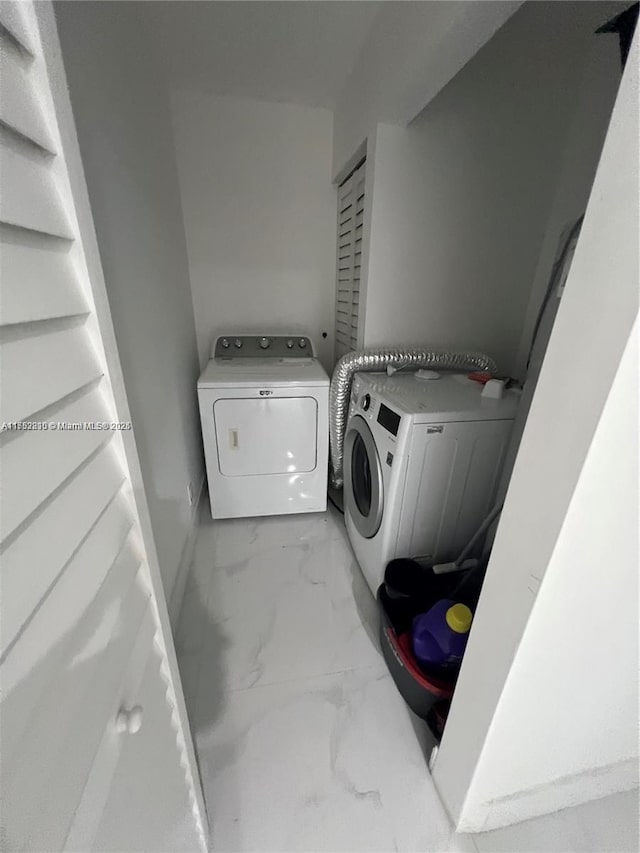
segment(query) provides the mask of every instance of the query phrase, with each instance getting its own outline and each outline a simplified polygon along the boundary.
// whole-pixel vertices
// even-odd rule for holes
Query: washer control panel
[[[378,401],[370,393],[368,387],[363,387],[363,383],[356,374],[352,385],[349,409],[349,416],[353,416],[354,414],[358,414],[367,420],[371,421],[375,420],[375,414],[377,410]]]
[[[260,358],[270,357],[275,358],[295,358],[314,357],[314,350],[311,340],[307,337],[303,337],[272,335],[240,336],[231,334],[218,337],[212,349],[212,357],[216,358],[229,359],[236,357],[249,358],[253,357]]]
[[[358,415],[371,423],[376,423],[385,429],[389,440],[394,442],[400,428],[401,415],[370,392],[376,390],[375,386],[362,381],[359,376],[355,376],[352,386],[349,409],[349,418]]]

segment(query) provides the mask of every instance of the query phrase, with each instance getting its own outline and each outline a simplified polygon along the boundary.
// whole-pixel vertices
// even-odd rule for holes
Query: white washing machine
[[[394,374],[359,373],[354,378],[344,446],[344,497],[346,526],[352,546],[365,577],[374,595],[382,582],[386,563],[397,557],[409,557],[423,564],[449,561],[456,558],[491,508],[520,394],[508,390],[500,400],[482,397],[482,386],[465,375],[443,375],[438,379],[419,379],[415,373]]]
[[[212,349],[212,356],[197,384],[212,517],[216,519],[324,511],[326,506],[328,455],[328,404],[329,378],[315,356],[311,340],[306,337],[270,336],[224,336],[218,338]]]

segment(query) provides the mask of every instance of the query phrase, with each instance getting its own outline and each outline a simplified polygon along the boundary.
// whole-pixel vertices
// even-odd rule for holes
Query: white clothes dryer
[[[214,344],[211,357],[198,382],[198,394],[212,518],[218,519],[322,511],[326,509],[328,457],[328,404],[329,378],[314,354],[312,342],[306,337],[278,336],[221,336]]]

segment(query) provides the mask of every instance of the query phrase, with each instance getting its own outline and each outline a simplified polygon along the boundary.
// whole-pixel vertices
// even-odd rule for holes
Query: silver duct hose
[[[470,371],[479,370],[496,372],[497,366],[491,358],[483,353],[460,351],[442,351],[432,350],[422,346],[404,348],[372,348],[347,353],[337,363],[331,380],[329,402],[329,422],[331,461],[332,473],[331,478],[333,486],[339,489],[342,485],[343,445],[352,382],[354,373],[366,371],[370,372],[385,370],[388,365],[398,368],[407,367]]]

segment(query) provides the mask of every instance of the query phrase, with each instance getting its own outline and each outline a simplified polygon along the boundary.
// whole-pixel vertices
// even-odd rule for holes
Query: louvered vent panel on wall
[[[94,759],[109,729],[118,687],[122,683],[141,624],[155,619],[142,542],[120,435],[115,431],[84,427],[85,423],[116,422],[115,407],[83,249],[33,5],[3,0],[0,5],[0,278],[0,380],[2,385],[0,451],[3,478],[0,519],[2,618],[0,622],[0,658],[3,804],[0,814],[0,847],[9,850],[63,850],[90,775],[101,776]],[[168,722],[149,748],[163,753],[173,787],[193,810],[194,827],[201,829],[185,769],[168,680],[159,678],[153,699],[163,705],[158,713]],[[149,651],[156,631],[155,622],[148,632]],[[58,428],[60,423],[83,424],[70,429]]]
[[[365,165],[364,161],[338,189],[337,244],[336,289],[336,321],[335,332],[336,350],[335,354],[338,359],[346,353],[357,348],[359,338],[360,294],[364,219],[365,180]]]

